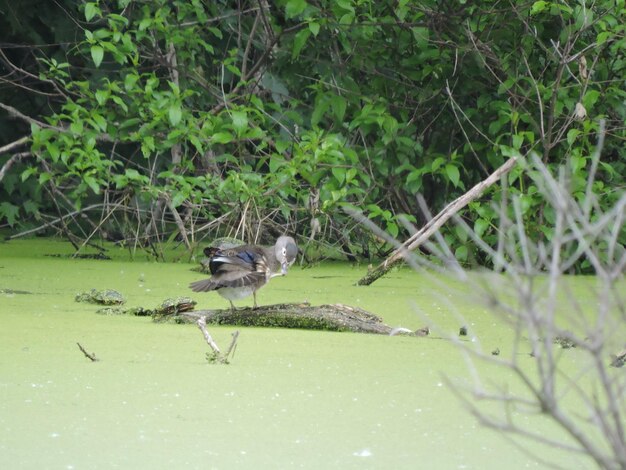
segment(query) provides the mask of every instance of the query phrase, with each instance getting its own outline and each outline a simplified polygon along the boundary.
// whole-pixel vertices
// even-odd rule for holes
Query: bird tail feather
[[[219,287],[219,286],[210,279],[205,279],[193,282],[189,286],[193,292],[205,292],[214,290]]]

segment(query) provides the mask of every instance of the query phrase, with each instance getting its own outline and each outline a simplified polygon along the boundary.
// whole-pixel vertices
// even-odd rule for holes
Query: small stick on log
[[[400,247],[393,251],[391,255],[382,263],[374,269],[370,271],[356,283],[359,285],[369,285],[387,273],[394,266],[403,260],[409,252],[414,250],[429,239],[442,225],[456,213],[470,202],[480,196],[486,189],[492,185],[513,168],[517,160],[514,156],[508,160],[484,180],[477,184],[464,194],[449,204],[440,212],[417,232],[403,243]]]
[[[78,342],[76,343],[82,353],[89,359],[93,362],[99,361],[98,360],[94,353],[90,353],[86,351],[84,347],[79,343]]]

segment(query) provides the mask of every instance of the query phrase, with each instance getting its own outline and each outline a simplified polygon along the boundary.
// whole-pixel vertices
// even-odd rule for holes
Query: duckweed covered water
[[[0,468],[405,468],[542,468],[495,432],[480,427],[444,385],[443,374],[461,382],[469,380],[468,368],[455,347],[435,334],[428,338],[386,337],[373,335],[256,328],[242,328],[234,360],[230,365],[209,365],[204,358],[208,348],[195,325],[154,324],[149,318],[96,315],[97,306],[74,302],[75,293],[93,288],[120,290],[128,300],[127,306],[156,307],[164,298],[192,294],[186,286],[203,275],[190,271],[191,265],[146,262],[79,260],[42,256],[67,249],[61,242],[22,241],[0,244]],[[472,304],[462,285],[442,284],[435,278],[402,269],[368,287],[353,286],[365,269],[342,264],[330,264],[308,269],[293,268],[287,277],[275,279],[257,295],[260,304],[309,300],[312,304],[339,303],[359,306],[382,316],[386,323],[415,329],[430,323],[452,332],[464,323],[481,338],[485,348],[505,347],[512,334],[477,304]],[[564,467],[580,468],[591,463],[561,451],[541,448],[544,456],[558,458]],[[229,303],[214,293],[193,296],[200,308],[225,308]],[[216,342],[226,347],[234,327],[209,327]],[[546,420],[533,418],[535,427],[549,433],[557,432]],[[511,381],[505,372],[489,370],[495,384]],[[92,363],[78,350],[77,341],[101,360]]]

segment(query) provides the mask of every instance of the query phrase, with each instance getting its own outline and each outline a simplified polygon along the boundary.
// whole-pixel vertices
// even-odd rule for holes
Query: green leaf
[[[52,177],[50,173],[46,172],[40,174],[38,180],[39,181],[39,185],[41,186],[48,182]]]
[[[244,111],[232,111],[231,115],[233,126],[239,136],[242,132],[246,130],[248,126],[248,122],[247,113]]]
[[[425,171],[421,168],[417,169],[411,171],[406,178],[405,184],[410,192],[416,193],[420,191],[422,187],[423,183],[423,172]]]
[[[540,0],[542,1],[536,1],[532,6],[530,12],[531,16],[539,13],[543,11],[548,7],[549,3],[546,1]]]
[[[590,111],[593,107],[599,98],[601,93],[597,90],[588,90],[585,94],[582,101],[584,106],[587,111]]]
[[[171,125],[173,126],[177,126],[180,122],[182,118],[182,111],[180,103],[176,103],[176,104],[171,105],[168,110],[168,117]]]
[[[338,167],[334,166],[336,167],[332,167],[331,171],[336,180],[338,181],[340,185],[343,185],[345,179],[346,173],[346,169],[342,167]]]
[[[130,180],[139,180],[141,179],[141,175],[138,171],[138,170],[131,168],[129,168],[125,170],[125,177]]]
[[[452,182],[455,187],[458,187],[459,185],[460,178],[460,174],[459,170],[455,165],[451,164],[448,164],[445,166],[445,170],[449,180]]]
[[[98,127],[102,132],[106,132],[107,127],[107,123],[106,119],[102,116],[98,114],[93,114],[92,116],[93,120]]]
[[[55,142],[51,142],[49,141],[45,143],[46,150],[47,150],[53,162],[57,162],[60,156],[60,150],[58,146]]]
[[[100,89],[95,92],[95,96],[96,100],[100,106],[104,106],[110,94],[110,92],[111,91],[107,90]]]
[[[221,144],[225,144],[233,141],[233,136],[231,133],[225,132],[219,132],[212,135],[211,140],[214,143]]]
[[[94,3],[88,2],[90,3],[86,3],[84,13],[86,21],[91,21],[93,17],[97,15],[101,15],[101,12],[96,3]]]
[[[30,167],[23,171],[21,175],[21,180],[22,182],[26,181],[29,177],[37,172],[37,169],[33,167]]]
[[[116,189],[120,189],[125,188],[128,184],[128,179],[123,175],[122,175],[116,174],[118,175],[113,175],[112,180],[115,184],[116,185]]]
[[[310,22],[308,25],[309,29],[314,36],[316,36],[319,34],[320,28],[320,24],[316,22]]]
[[[602,31],[604,32],[600,32],[597,36],[596,42],[598,47],[605,43],[608,39],[613,37],[615,32],[611,31]]]
[[[356,176],[358,174],[358,170],[356,168],[352,167],[353,168],[349,168],[346,173],[346,183],[350,183]]]
[[[353,12],[349,13],[347,13],[341,16],[339,23],[342,25],[349,25],[353,23],[355,16]]]
[[[455,251],[455,257],[458,261],[462,262],[466,262],[468,257],[468,250],[467,246],[463,245],[460,245]]]
[[[73,121],[70,125],[70,129],[72,133],[78,136],[78,135],[82,135],[84,128],[82,120],[75,120],[77,121]]]
[[[124,87],[126,91],[130,91],[134,88],[136,84],[139,79],[139,76],[135,74],[131,73],[128,73],[124,78]]]
[[[22,206],[26,213],[28,214],[37,215],[39,211],[39,205],[33,201],[31,200],[26,200],[23,204]]]
[[[474,225],[474,229],[473,229],[475,233],[479,238],[482,237],[485,232],[489,226],[490,225],[488,221],[482,218],[478,218],[480,219],[477,219]]]
[[[572,146],[576,139],[581,133],[581,131],[577,129],[570,129],[567,134],[567,142],[569,146]]]
[[[354,13],[355,12],[354,7],[352,3],[352,0],[337,0],[336,3],[339,7],[352,13]]]
[[[431,172],[435,172],[436,171],[442,166],[445,161],[443,157],[437,157],[431,164]]]
[[[194,135],[189,135],[189,140],[199,153],[203,153],[204,151],[204,147],[202,143],[198,137]]]
[[[509,78],[500,84],[497,90],[497,92],[499,95],[504,93],[510,89],[515,83],[515,78]]]
[[[316,101],[315,107],[311,115],[311,126],[316,126],[320,121],[329,108],[330,107],[330,103],[326,96],[327,95],[323,95],[318,99]]]
[[[117,126],[118,130],[119,130],[134,126],[142,122],[141,119],[137,118],[131,118],[124,121],[123,121]]]
[[[509,146],[504,145],[500,145],[499,148],[503,156],[508,157],[518,157],[520,156],[520,152],[516,149]]]
[[[150,156],[151,152],[155,150],[155,146],[154,137],[153,137],[149,135],[144,137],[143,141],[141,143],[141,149],[144,156],[144,157],[148,158]]]
[[[338,121],[343,121],[344,116],[346,115],[346,108],[348,104],[347,100],[341,96],[333,96],[331,103],[333,109],[333,113]]]
[[[247,127],[244,133],[240,134],[245,138],[254,140],[259,139],[263,139],[266,135],[264,131],[259,127]]]
[[[128,106],[124,102],[121,97],[115,95],[111,95],[111,100],[119,106],[121,106],[119,107],[125,111],[123,112],[128,112]]]
[[[5,218],[8,224],[12,227],[14,225],[19,213],[19,207],[12,204],[8,202],[2,202],[0,205],[0,219]]]
[[[583,156],[579,155],[571,155],[570,158],[570,163],[572,170],[572,171],[575,175],[577,173],[586,166],[586,160]]]
[[[289,0],[286,5],[285,9],[287,18],[292,18],[302,13],[308,5],[305,0]]]
[[[171,202],[174,207],[178,207],[181,206],[186,199],[186,196],[184,192],[178,191],[179,192],[175,192],[171,198]]]
[[[92,59],[97,69],[99,67],[103,59],[104,51],[104,50],[101,46],[97,45],[93,45],[91,48],[91,53]]]
[[[278,172],[281,168],[281,167],[285,166],[285,161],[282,157],[275,154],[274,154],[270,156],[269,163],[269,168],[271,173],[274,174],[278,173]]]
[[[307,40],[311,34],[311,31],[308,29],[304,29],[295,34],[292,52],[292,60],[298,57]]]
[[[144,31],[151,27],[154,21],[153,18],[149,17],[145,17],[139,22],[138,26],[138,30],[140,31]]]
[[[399,233],[399,228],[397,224],[393,222],[389,222],[386,226],[386,230],[388,234],[392,236],[393,238],[397,238],[397,237]]]
[[[425,48],[428,44],[429,36],[430,32],[427,27],[412,27],[411,29],[415,41],[417,46],[421,48]]]
[[[84,175],[83,178],[84,182],[90,187],[95,194],[99,194],[100,192],[100,187],[97,181],[93,176],[89,175]]]

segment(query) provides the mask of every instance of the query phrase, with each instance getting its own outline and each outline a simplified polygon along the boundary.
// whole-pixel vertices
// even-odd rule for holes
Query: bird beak
[[[281,274],[286,276],[289,265],[287,261],[286,260],[281,263]]]

